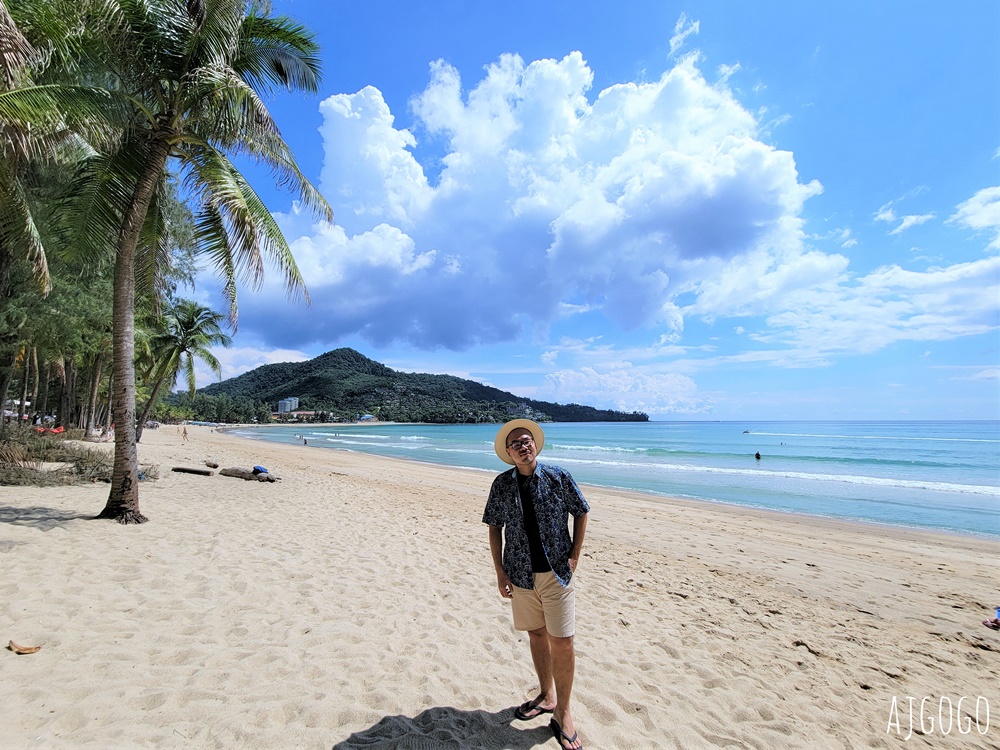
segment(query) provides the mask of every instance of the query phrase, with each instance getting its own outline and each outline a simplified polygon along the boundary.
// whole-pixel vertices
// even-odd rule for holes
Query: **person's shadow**
[[[424,710],[415,717],[397,716],[386,716],[370,728],[355,733],[333,746],[333,750],[369,750],[373,749],[398,750],[527,750],[544,744],[553,737],[547,722],[534,726],[528,725],[523,728],[510,726],[515,714],[513,708],[494,713],[479,710],[465,711],[450,707],[434,707]]]

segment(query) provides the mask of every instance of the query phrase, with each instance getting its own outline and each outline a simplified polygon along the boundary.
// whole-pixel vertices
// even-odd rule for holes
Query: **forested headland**
[[[367,414],[385,421],[448,423],[500,422],[513,418],[522,417],[545,421],[649,421],[645,413],[607,410],[576,404],[559,404],[523,398],[502,390],[470,380],[448,375],[398,372],[349,348],[340,348],[304,362],[270,364],[199,390],[193,403],[200,397],[255,403],[265,402],[276,408],[279,400],[291,397],[299,398],[298,411],[314,413],[300,418],[318,421],[350,421]]]

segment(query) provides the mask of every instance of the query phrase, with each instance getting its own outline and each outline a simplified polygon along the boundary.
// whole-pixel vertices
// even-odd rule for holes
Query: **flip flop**
[[[985,627],[995,630],[1000,630],[1000,618],[994,618],[995,619],[981,621]]]
[[[546,713],[552,713],[553,709],[549,709],[541,707],[538,702],[529,700],[519,706],[515,711],[515,718],[522,721],[529,720]]]
[[[572,748],[572,745],[578,741],[578,731],[571,737],[565,734],[557,721],[553,717],[549,725],[559,746],[565,750],[583,750],[582,742],[579,748]],[[564,744],[565,741],[568,745]]]

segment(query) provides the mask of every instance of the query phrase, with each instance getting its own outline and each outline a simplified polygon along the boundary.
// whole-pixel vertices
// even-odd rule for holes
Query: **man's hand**
[[[511,599],[513,595],[513,588],[510,580],[503,568],[502,563],[502,531],[501,527],[489,525],[489,539],[491,554],[497,577],[497,585],[501,596],[506,599]]]
[[[506,599],[511,599],[513,595],[512,583],[506,573],[501,571],[497,575],[497,583],[499,592],[502,597]]]
[[[568,557],[568,562],[573,573],[576,571],[582,551],[586,527],[587,526],[588,514],[574,517],[573,528],[572,545]]]

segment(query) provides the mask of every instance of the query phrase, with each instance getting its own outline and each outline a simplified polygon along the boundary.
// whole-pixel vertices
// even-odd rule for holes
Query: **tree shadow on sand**
[[[46,531],[64,525],[70,521],[84,519],[95,519],[94,514],[82,514],[51,508],[39,506],[25,507],[16,507],[0,505],[0,523],[31,527]]]
[[[547,723],[536,726],[527,725],[523,728],[511,726],[514,715],[514,708],[495,713],[480,711],[465,711],[450,707],[432,707],[411,718],[404,716],[387,716],[370,728],[354,734],[333,746],[333,750],[525,750],[543,745],[553,737]]]

